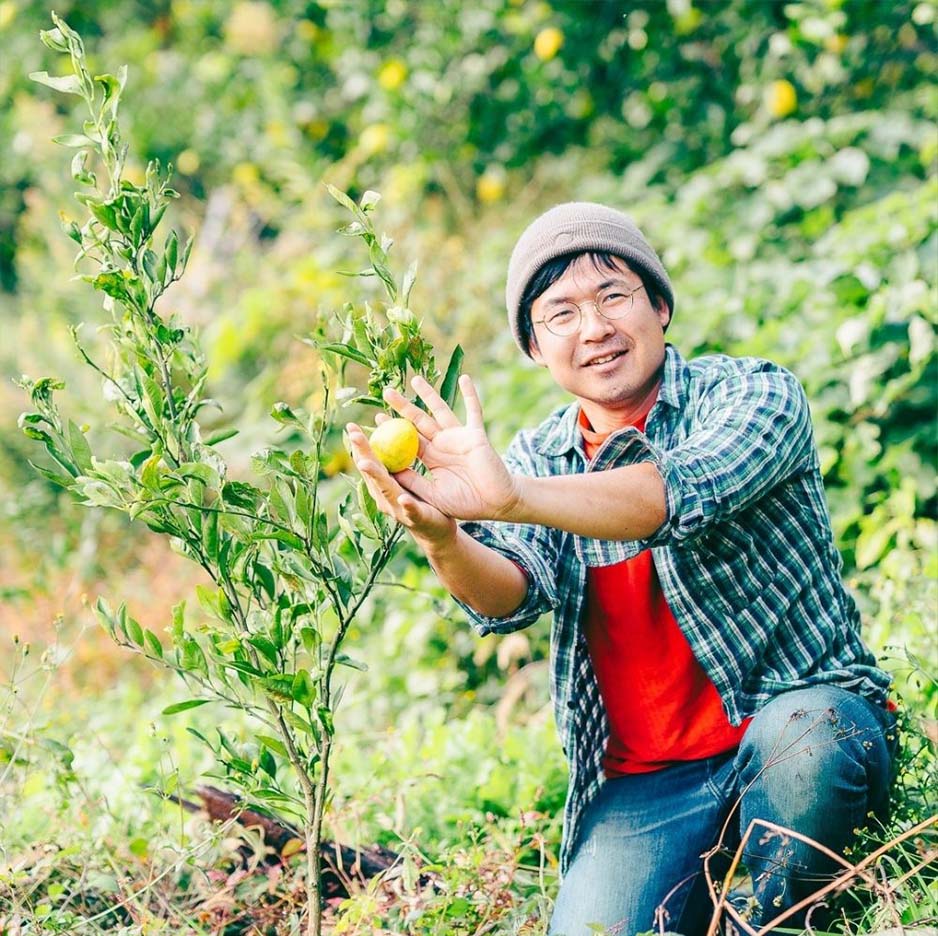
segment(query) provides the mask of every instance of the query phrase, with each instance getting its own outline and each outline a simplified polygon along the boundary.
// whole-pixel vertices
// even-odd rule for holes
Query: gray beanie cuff
[[[520,327],[520,303],[528,284],[544,264],[560,256],[597,251],[607,252],[623,259],[644,278],[649,278],[663,295],[673,316],[674,300],[671,282],[657,254],[628,215],[599,204],[584,202],[573,202],[556,206],[536,219],[521,235],[511,255],[506,288],[506,303],[511,329],[516,341],[525,353],[529,353],[524,343]]]

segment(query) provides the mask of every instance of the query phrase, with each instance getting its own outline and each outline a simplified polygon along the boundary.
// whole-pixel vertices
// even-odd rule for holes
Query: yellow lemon
[[[399,59],[389,59],[381,68],[378,73],[378,82],[383,89],[389,91],[394,91],[400,88],[403,84],[407,77],[408,72],[406,64]]]
[[[179,153],[176,164],[179,171],[185,175],[191,175],[198,171],[200,164],[200,158],[197,152],[191,149],[185,149]]]
[[[504,170],[489,167],[476,181],[476,195],[479,201],[486,204],[491,204],[497,202],[504,196],[506,185],[506,178]]]
[[[767,88],[765,100],[768,111],[775,118],[782,118],[797,110],[797,93],[794,87],[789,81],[783,79],[774,81]]]
[[[366,126],[363,130],[359,138],[359,144],[367,155],[372,155],[383,152],[388,148],[390,141],[390,128],[385,124],[378,123]]]
[[[543,61],[548,61],[554,58],[564,43],[564,34],[558,27],[547,27],[539,32],[535,38],[534,45],[534,51],[536,56]]]
[[[412,465],[418,453],[419,437],[416,428],[409,420],[402,418],[394,418],[384,422],[377,427],[371,437],[370,444],[372,450],[384,466],[392,473],[400,472]]]

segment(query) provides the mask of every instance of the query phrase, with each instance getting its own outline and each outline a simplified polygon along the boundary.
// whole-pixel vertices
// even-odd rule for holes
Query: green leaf
[[[221,488],[221,495],[224,502],[233,506],[251,509],[255,507],[261,496],[261,492],[246,482],[234,481],[226,481]]]
[[[79,95],[83,94],[81,80],[76,75],[62,76],[51,76],[45,71],[31,72],[28,77],[32,80],[61,92]]]
[[[94,142],[85,135],[77,134],[65,134],[52,137],[52,142],[66,147],[73,148],[93,146]]]
[[[155,656],[161,659],[163,658],[163,648],[161,643],[155,634],[149,629],[144,629],[144,638],[146,644]]]
[[[337,664],[346,666],[359,671],[364,672],[368,672],[368,665],[362,661],[356,660],[344,653],[338,653],[335,659]]]
[[[180,465],[174,473],[184,478],[192,478],[211,488],[217,488],[219,484],[219,479],[218,474],[210,465],[200,462],[187,462]]]
[[[300,634],[301,640],[307,653],[312,654],[321,643],[321,636],[314,628],[307,626],[301,629]]]
[[[167,239],[165,251],[167,271],[171,278],[175,273],[178,251],[178,237],[175,231],[171,231]]]
[[[356,203],[346,194],[331,184],[326,183],[326,187],[330,195],[341,205],[366,224],[368,223],[365,215]]]
[[[70,51],[68,45],[61,31],[56,27],[50,30],[40,30],[40,39],[43,44],[54,51],[67,54]]]
[[[131,221],[130,230],[131,237],[134,244],[139,245],[142,238],[145,219],[147,212],[146,204],[141,204],[135,211]]]
[[[320,350],[334,353],[347,358],[369,368],[375,363],[359,351],[352,347],[346,344],[334,343],[319,345]]]
[[[121,273],[114,271],[99,274],[90,280],[93,287],[118,300],[126,300],[128,296],[127,280]],[[103,206],[91,206],[94,213],[97,207],[103,209]],[[114,211],[109,210],[111,217]]]
[[[69,475],[60,474],[47,469],[30,462],[28,462],[32,468],[41,476],[52,483],[67,489],[72,487],[73,483],[73,478]]]
[[[416,275],[419,263],[415,260],[410,266],[406,272],[402,282],[401,293],[401,302],[404,307],[408,307],[410,294],[416,280]]]
[[[83,431],[70,419],[67,425],[68,441],[75,463],[84,475],[92,470],[92,452]]]
[[[259,765],[271,778],[276,779],[276,762],[269,750],[265,749],[260,752],[259,759]]]
[[[186,602],[182,601],[172,607],[172,621],[171,625],[174,640],[178,641],[184,637],[184,618]]]
[[[126,629],[128,637],[135,645],[142,647],[144,643],[143,629],[139,623],[133,617],[126,616]],[[124,606],[122,605],[120,611],[123,615]]]
[[[255,736],[258,741],[275,753],[284,757],[288,757],[288,752],[286,747],[283,742],[274,737],[259,734]]]
[[[154,283],[162,282],[162,278],[159,274],[157,267],[157,259],[156,255],[153,251],[148,249],[144,252],[143,261],[143,267],[146,274],[150,281]]]
[[[453,351],[448,364],[444,378],[441,385],[440,394],[448,406],[452,407],[455,400],[460,370],[464,357],[463,349],[457,344]]]
[[[173,704],[161,710],[163,715],[171,715],[207,704],[213,700],[201,699],[193,699]],[[205,739],[200,735],[198,736],[204,741]]]
[[[300,704],[307,708],[311,706],[315,700],[317,694],[316,687],[308,671],[303,669],[297,671],[293,678],[291,694],[294,699]]]
[[[275,666],[279,664],[279,655],[276,646],[267,638],[260,635],[253,635],[248,642],[257,649]]]
[[[325,732],[332,738],[334,731],[333,712],[327,707],[321,704],[316,711],[320,722]]]
[[[217,560],[219,543],[218,520],[218,514],[214,511],[209,511],[203,519],[202,538],[203,546],[206,556],[213,561]]]
[[[106,104],[113,98],[115,102],[119,99],[120,93],[123,87],[123,82],[118,78],[110,74],[95,75],[93,80],[101,84],[104,90],[104,104]],[[124,75],[124,80],[126,80],[126,71]]]
[[[253,567],[256,579],[271,600],[276,596],[276,582],[272,571],[264,564],[258,561],[254,561]]]
[[[381,200],[381,196],[378,192],[371,190],[366,190],[360,200],[361,211],[368,212],[374,209]]]
[[[91,202],[86,202],[87,206],[95,218],[106,227],[110,230],[117,232],[119,229],[116,212],[113,207],[101,203]],[[120,276],[119,272],[114,274],[101,274],[106,275]]]
[[[204,442],[205,445],[210,446],[216,445],[237,435],[240,430],[233,428],[221,430],[209,436]]]

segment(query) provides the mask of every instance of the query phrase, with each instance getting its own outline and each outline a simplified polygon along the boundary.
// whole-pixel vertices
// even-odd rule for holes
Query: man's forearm
[[[532,477],[517,476],[519,496],[501,519],[513,522],[547,526],[594,539],[619,540],[637,540],[647,538],[657,531],[667,518],[664,483],[656,467],[649,462],[625,467],[582,474]]]
[[[514,562],[492,549],[480,543],[458,528],[455,535],[443,544],[427,544],[417,540],[440,581],[453,597],[467,604],[481,614],[490,617],[507,617],[520,607],[526,596],[528,585],[527,577]]]

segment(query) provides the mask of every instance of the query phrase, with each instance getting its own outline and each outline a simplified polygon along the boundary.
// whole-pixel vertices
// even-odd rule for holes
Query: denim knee
[[[742,741],[736,761],[741,793],[756,785],[772,809],[795,821],[823,806],[824,794],[863,798],[878,813],[884,809],[891,773],[890,746],[885,738],[888,715],[878,713],[873,705],[855,694],[837,687],[821,686],[784,693],[772,700],[753,718]]]

